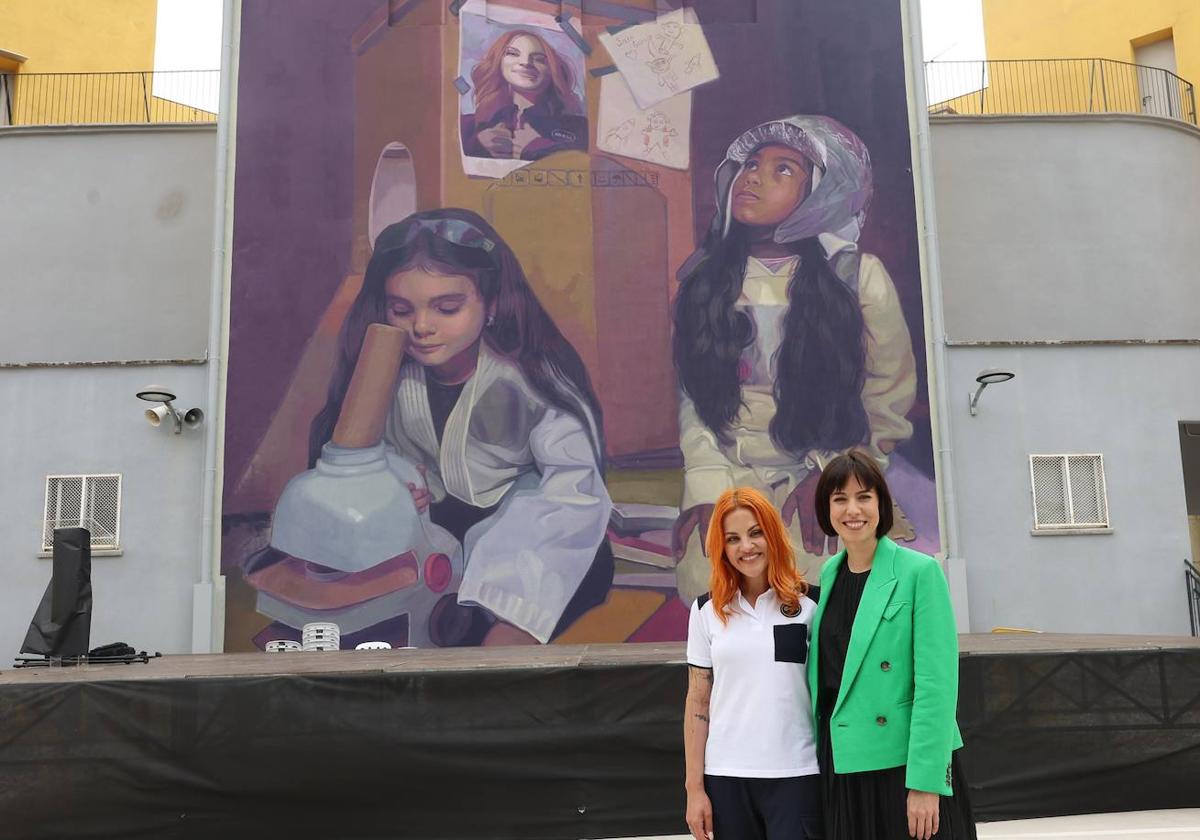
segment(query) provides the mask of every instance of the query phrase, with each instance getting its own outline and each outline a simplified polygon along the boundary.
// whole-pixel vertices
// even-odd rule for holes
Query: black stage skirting
[[[135,837],[228,838],[591,838],[684,833],[681,725],[686,676],[681,644],[412,651],[262,654],[166,657],[146,664],[0,672],[0,836],[19,838]],[[960,720],[967,746],[963,758],[979,820],[1196,806],[1200,766],[1200,639],[1048,636],[962,636]]]

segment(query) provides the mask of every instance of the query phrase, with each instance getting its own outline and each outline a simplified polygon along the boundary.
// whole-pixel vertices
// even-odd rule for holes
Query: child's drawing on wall
[[[682,8],[661,15],[654,20],[614,32],[603,32],[599,36],[632,92],[638,106],[643,109],[653,107],[665,99],[717,79],[719,73],[706,37],[694,10],[690,8]]]
[[[643,141],[643,150],[647,159],[665,162],[668,158],[672,141],[678,142],[679,132],[671,123],[667,115],[658,110],[650,112],[642,129]]]
[[[692,92],[685,92],[663,100],[651,108],[639,108],[630,89],[620,74],[610,74],[602,78],[601,85],[597,145],[600,150],[676,169],[688,169],[690,162],[690,132]]]

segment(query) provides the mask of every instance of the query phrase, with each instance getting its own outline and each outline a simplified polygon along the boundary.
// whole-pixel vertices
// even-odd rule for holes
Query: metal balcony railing
[[[0,73],[0,125],[50,125],[196,123],[215,122],[220,80],[220,70],[196,71],[152,71],[93,73]]]
[[[1107,59],[1056,59],[925,62],[925,81],[930,113],[973,115],[1072,113],[1123,113],[1146,114],[1197,123],[1196,101],[1193,85],[1175,74],[1163,69]]]

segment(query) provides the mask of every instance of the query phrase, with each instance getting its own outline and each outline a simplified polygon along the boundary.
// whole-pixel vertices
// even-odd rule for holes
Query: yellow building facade
[[[946,102],[935,103],[935,108],[963,113],[1138,112],[1195,121],[1194,98],[1189,83],[1200,81],[1200,0],[983,0],[982,6],[988,68],[984,77],[981,68],[935,68],[935,73],[969,72],[980,79],[973,92]]]
[[[90,73],[149,70],[153,68],[156,27],[157,0],[117,0],[113,3],[94,0],[0,0],[0,49],[24,56],[19,73]]]
[[[155,95],[155,48],[158,0],[0,0],[0,125],[190,122],[212,117],[201,111]]]
[[[1200,81],[1200,3],[1194,0],[983,0],[984,33],[988,60],[1047,58],[1104,58],[1136,64],[1149,45],[1172,42],[1178,75],[1190,82]]]

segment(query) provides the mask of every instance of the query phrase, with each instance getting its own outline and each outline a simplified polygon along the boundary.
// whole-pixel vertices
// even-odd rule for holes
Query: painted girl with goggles
[[[434,640],[443,645],[545,643],[606,596],[612,580],[613,558],[604,536],[612,504],[603,481],[604,446],[600,408],[582,360],[536,298],[513,251],[487,222],[469,210],[449,208],[416,213],[382,231],[340,335],[338,359],[325,408],[313,421],[309,444],[313,459],[332,432],[368,325],[381,322],[404,329],[410,338],[384,440],[425,474],[427,487],[410,486],[419,511],[429,507],[432,520],[462,541],[467,564],[456,601],[449,599],[431,620]]]

